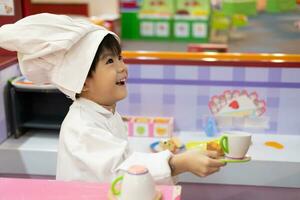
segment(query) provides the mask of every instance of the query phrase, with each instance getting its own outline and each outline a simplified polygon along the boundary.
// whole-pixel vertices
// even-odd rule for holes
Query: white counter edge
[[[254,159],[247,163],[236,163],[228,164],[219,172],[207,177],[197,177],[190,173],[186,173],[179,176],[179,182],[200,183],[229,184],[238,185],[272,186],[280,187],[300,188],[300,162],[293,160],[289,161],[275,160],[256,160],[254,155]],[[36,175],[55,176],[58,134],[51,133],[39,134],[27,134],[18,139],[10,138],[0,145],[0,174],[27,174]],[[149,151],[148,145],[157,140],[157,138],[130,138],[130,145],[138,151]]]

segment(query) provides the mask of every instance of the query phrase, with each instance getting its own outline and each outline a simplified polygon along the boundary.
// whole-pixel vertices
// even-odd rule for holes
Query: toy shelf
[[[10,85],[9,92],[9,98],[11,99],[9,107],[9,112],[11,117],[10,124],[13,135],[17,138],[23,134],[30,129],[55,130],[58,132],[61,124],[73,100],[67,98],[63,93],[56,89],[50,89],[28,88],[19,88],[13,85]]]
[[[51,119],[48,117],[43,117],[46,119],[44,119],[40,117],[39,118],[33,119],[26,121],[25,121],[19,126],[22,128],[30,128],[43,129],[47,129],[58,130],[60,129],[60,125],[62,122],[61,118],[57,117],[55,119],[55,117]]]

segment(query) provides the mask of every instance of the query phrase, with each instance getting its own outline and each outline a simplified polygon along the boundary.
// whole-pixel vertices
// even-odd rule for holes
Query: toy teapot
[[[114,199],[123,200],[140,200],[142,196],[142,200],[157,200],[161,199],[161,192],[160,192],[156,189],[155,184],[153,178],[149,172],[147,168],[141,165],[135,165],[130,167],[124,176],[120,176],[115,179],[112,183],[111,188],[111,192],[114,197]],[[120,181],[121,183],[121,188],[119,191],[116,186]]]

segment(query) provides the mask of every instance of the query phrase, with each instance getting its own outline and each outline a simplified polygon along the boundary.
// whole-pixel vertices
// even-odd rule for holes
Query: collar
[[[96,111],[96,112],[107,116],[110,117],[114,115],[111,111],[108,110],[104,107],[96,103],[95,102],[85,98],[81,97],[78,99],[74,101],[78,102],[81,105],[88,107],[94,111]]]

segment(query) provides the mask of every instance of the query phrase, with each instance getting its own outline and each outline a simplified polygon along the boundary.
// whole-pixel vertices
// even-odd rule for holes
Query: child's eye
[[[107,60],[106,64],[110,64],[114,62],[112,58],[111,58]]]
[[[123,58],[120,54],[119,59],[119,60],[123,60]]]

